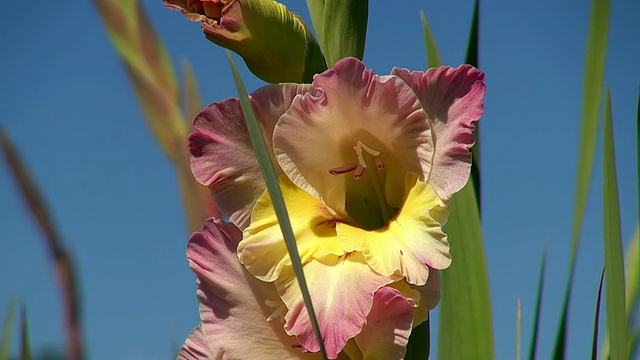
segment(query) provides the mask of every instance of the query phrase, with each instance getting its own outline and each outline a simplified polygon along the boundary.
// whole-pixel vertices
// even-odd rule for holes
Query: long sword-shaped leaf
[[[608,86],[605,97],[604,130],[603,182],[604,220],[604,256],[606,272],[605,276],[606,282],[606,298],[607,321],[610,343],[610,353],[612,359],[627,359],[629,354],[628,341],[628,333],[625,298],[624,263],[620,219],[620,213],[615,156],[610,93]]]
[[[475,67],[479,67],[479,59],[478,54],[479,44],[479,12],[480,0],[475,0],[474,5],[471,28],[469,38],[465,62]],[[475,125],[475,135],[476,141],[474,145],[471,149],[473,162],[472,161],[471,174],[473,181],[478,202],[478,206],[481,214],[481,183],[480,174],[481,170],[480,153],[480,129],[481,125],[479,121]]]
[[[630,240],[626,251],[625,264],[625,280],[627,324],[632,331],[629,335],[629,340],[630,358],[635,359],[634,355],[634,350],[640,336],[640,325],[634,317],[640,310],[640,270],[640,241],[639,226],[637,223],[635,231]],[[609,338],[606,330],[600,356],[601,359],[610,359],[610,351]],[[635,325],[635,329],[631,328]]]
[[[561,315],[553,357],[557,360],[565,359],[565,345],[568,316],[568,310],[575,269],[575,264],[588,192],[590,183],[596,139],[598,119],[604,75],[610,7],[610,0],[592,0],[586,51],[581,115],[582,119],[576,183],[575,205],[571,241],[571,249],[569,265],[569,273],[565,291]]]
[[[605,273],[605,270],[603,269],[601,276],[598,293],[596,307],[593,332],[592,351],[592,360],[597,360],[598,336],[599,323],[601,307],[602,292]]]
[[[493,343],[492,316],[487,269],[480,221],[474,188],[471,179],[464,188],[452,198],[452,209],[446,227],[453,260],[450,268],[442,272],[442,293],[440,305],[439,359],[494,359]]]
[[[23,307],[21,314],[20,326],[21,330],[21,350],[20,359],[25,360],[30,360],[32,359],[30,346],[28,326],[26,311]]]
[[[17,302],[15,298],[11,303],[7,311],[4,322],[2,336],[2,342],[0,345],[0,360],[6,360],[9,358],[9,354],[13,321],[15,314]]]
[[[336,62],[345,57],[354,57],[362,60],[364,55],[368,16],[368,0],[325,0],[323,18],[321,42],[321,48],[325,57],[326,63],[330,69]]]
[[[315,314],[299,255],[289,217],[273,164],[271,162],[270,156],[248,96],[231,54],[228,51],[227,54],[238,93],[244,118],[249,132],[250,138],[266,184],[267,190],[271,198],[274,208],[289,254],[292,264],[313,328],[314,333],[319,344],[322,355],[327,360],[327,355]]]
[[[190,67],[185,64],[184,107],[180,105],[180,92],[176,78],[174,66],[162,41],[153,28],[143,8],[137,0],[114,1],[110,0],[94,0],[101,15],[111,40],[124,64],[149,127],[167,156],[176,166],[187,224],[189,231],[201,230],[202,221],[209,217],[219,218],[220,214],[209,194],[208,189],[195,181],[191,173],[189,162],[189,155],[185,143],[187,128],[201,105],[196,82]]]
[[[547,249],[546,246],[543,252],[540,268],[536,299],[535,309],[534,313],[532,333],[529,355],[528,359],[532,360],[536,359],[537,345],[538,338],[539,332],[540,314],[543,295],[544,287],[544,278],[546,265],[547,253]]]
[[[433,35],[425,15],[423,11],[420,11],[421,23],[422,24],[425,41],[425,51],[427,62],[427,68],[437,67],[442,65],[442,61],[438,51],[436,43]]]
[[[311,19],[314,30],[319,44],[323,44],[323,28],[325,0],[306,0],[307,5],[308,9]]]
[[[58,231],[48,208],[39,190],[29,174],[27,168],[4,130],[0,127],[0,146],[10,170],[33,217],[42,232],[46,249],[54,267],[62,297],[62,302],[65,313],[65,325],[67,333],[67,348],[69,359],[74,360],[79,360],[83,358],[83,351],[81,323],[81,311],[79,289],[73,258],[66,248]]]

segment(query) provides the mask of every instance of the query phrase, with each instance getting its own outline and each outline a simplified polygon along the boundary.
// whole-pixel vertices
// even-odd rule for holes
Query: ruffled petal
[[[412,328],[412,304],[411,300],[407,300],[398,290],[388,287],[384,287],[377,291],[374,297],[373,306],[367,318],[367,323],[364,327],[359,335],[355,337],[355,341],[358,346],[364,355],[364,359],[384,359],[386,360],[403,359],[406,352],[406,348]]]
[[[432,126],[435,146],[435,153],[428,181],[442,199],[448,199],[465,185],[469,176],[472,158],[469,150],[475,142],[473,132],[475,128],[474,123],[481,118],[484,108],[484,98],[486,87],[484,83],[484,73],[469,65],[463,65],[457,68],[441,67],[427,70],[427,72],[410,72],[405,69],[394,68],[392,74],[400,77],[409,84],[419,98]]]
[[[336,219],[321,202],[292,183],[286,176],[282,175],[279,180],[285,202],[301,260],[304,265],[312,258],[321,258],[330,254],[337,255],[345,254],[336,237],[335,227]],[[284,266],[292,265],[269,194],[266,191],[256,204],[252,214],[252,220],[250,226],[245,230],[243,239],[238,246],[238,255],[240,260],[253,275],[264,281],[273,281],[279,276]]]
[[[192,155],[191,167],[195,177],[200,183],[209,186],[214,199],[223,215],[242,229],[249,225],[251,211],[257,199],[261,196],[265,189],[263,178],[255,155],[242,113],[238,99],[228,99],[209,105],[194,119],[194,126],[197,131],[189,136],[189,147]],[[288,109],[292,100],[297,94],[306,92],[310,85],[285,84],[268,86],[262,88],[253,93],[251,97],[253,107],[259,121],[263,135],[270,150],[273,129],[281,114]]]
[[[337,62],[334,68],[314,77],[313,86],[315,90],[295,99],[290,109],[284,113],[274,131],[274,149],[277,159],[283,170],[295,184],[317,197],[342,216],[346,216],[345,208],[346,176],[352,178],[355,174],[345,173],[334,175],[329,172],[333,169],[346,169],[358,163],[358,157],[354,148],[359,142],[378,153],[377,157],[384,165],[387,176],[384,191],[391,206],[400,207],[403,198],[404,174],[411,171],[427,176],[433,153],[430,127],[420,103],[413,91],[405,82],[394,76],[377,76],[356,59],[347,58]]]
[[[429,276],[425,285],[419,286],[409,284],[402,280],[389,285],[401,292],[404,297],[412,300],[413,308],[413,327],[417,326],[428,319],[430,310],[434,309],[437,305],[440,299],[440,271],[430,268],[429,269]]]
[[[376,271],[386,276],[405,277],[410,284],[419,285],[425,285],[429,275],[429,267],[440,269],[447,268],[451,262],[448,242],[442,229],[449,211],[448,207],[441,201],[433,190],[428,184],[418,180],[418,174],[407,173],[405,187],[408,192],[404,205],[395,218],[391,220],[387,226],[373,231],[368,231],[342,223],[336,225],[337,234],[344,250],[348,252],[355,251],[361,251],[369,265]]]
[[[373,303],[374,295],[378,289],[392,281],[388,278],[371,270],[360,253],[352,253],[341,256],[330,255],[318,260],[314,259],[304,266],[304,270],[314,308],[327,353],[330,358],[335,358],[345,345],[348,340],[359,333],[367,321]],[[289,310],[285,316],[285,328],[288,334],[296,335],[302,346],[307,350],[313,352],[319,351],[319,346],[313,332],[310,320],[296,279],[292,269],[287,267],[275,284],[282,299]]]
[[[177,358],[179,360],[215,360],[210,350],[200,326],[198,326],[191,331],[178,353]]]
[[[299,348],[297,340],[286,334],[280,321],[271,320],[276,309],[267,305],[268,301],[277,305],[278,296],[273,285],[259,281],[246,271],[236,258],[236,248],[242,232],[233,225],[219,220],[209,220],[204,224],[203,233],[193,233],[188,244],[187,257],[191,268],[198,277],[198,288],[197,292],[200,305],[201,329],[215,359],[295,359],[306,358]]]

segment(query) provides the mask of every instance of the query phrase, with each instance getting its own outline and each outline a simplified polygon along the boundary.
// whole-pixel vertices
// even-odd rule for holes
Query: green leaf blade
[[[257,120],[244,85],[231,55],[228,51],[227,54],[238,93],[242,110],[256,156],[261,168],[265,183],[273,204],[274,208],[289,254],[292,264],[313,328],[316,338],[320,347],[320,351],[324,359],[327,359],[327,355],[318,324],[307,285],[287,210],[274,168]]]
[[[22,308],[20,323],[21,333],[21,351],[20,358],[23,360],[31,360],[32,358],[29,337],[28,325],[26,313],[26,309]]]
[[[603,164],[604,230],[604,244],[606,291],[607,300],[606,305],[610,344],[610,354],[612,359],[627,359],[629,354],[628,343],[628,332],[625,299],[624,263],[623,256],[618,193],[612,120],[610,92],[607,87],[605,99],[604,150]]]
[[[346,57],[354,57],[362,61],[364,54],[368,17],[368,0],[325,0],[324,7],[322,31],[321,42],[321,47],[325,57],[326,63],[329,68],[333,67],[336,62]]]
[[[540,318],[540,313],[544,289],[544,278],[546,266],[547,254],[547,249],[545,246],[543,253],[540,267],[538,285],[537,290],[535,307],[534,314],[534,321],[532,330],[532,334],[530,346],[530,350],[528,360],[535,360],[536,356],[538,339]]]
[[[567,321],[569,304],[575,269],[575,265],[590,182],[594,156],[597,132],[599,110],[604,77],[604,70],[606,57],[607,37],[610,9],[610,0],[592,0],[585,61],[581,116],[581,129],[576,183],[575,206],[572,228],[570,257],[569,262],[569,273],[565,291],[560,320],[554,350],[553,359],[560,360],[565,358]]]
[[[592,360],[597,360],[598,338],[599,330],[598,332],[599,327],[599,323],[601,308],[602,293],[604,281],[605,273],[604,267],[601,276],[596,305],[596,310],[594,320],[593,336],[592,347]]]
[[[16,307],[17,300],[14,298],[9,307],[5,316],[5,318],[2,335],[2,342],[0,345],[0,360],[8,360],[9,356],[10,344],[11,340],[11,336]]]
[[[445,228],[451,245],[452,265],[442,272],[442,292],[440,304],[440,319],[438,359],[494,359],[492,316],[487,269],[479,214],[473,185],[470,180],[465,187],[452,198],[452,210]]]
[[[423,11],[420,11],[421,22],[425,39],[425,48],[427,63],[427,68],[438,67],[442,65],[442,61],[437,48],[436,42],[425,15]]]

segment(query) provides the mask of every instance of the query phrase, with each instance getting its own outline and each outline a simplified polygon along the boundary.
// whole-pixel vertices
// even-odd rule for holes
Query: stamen
[[[347,164],[342,166],[331,169],[329,171],[330,174],[335,175],[343,174],[354,171],[357,167],[358,165],[354,163],[350,163],[352,164]]]
[[[375,159],[375,163],[378,170],[383,170],[384,168],[384,163],[379,159]]]
[[[363,176],[364,170],[365,172],[366,167],[359,165],[357,165],[354,175],[354,179],[359,179]]]
[[[357,145],[358,146],[365,150],[366,152],[375,157],[376,156],[380,155],[380,152],[369,147],[362,142],[358,140]]]
[[[363,167],[366,168],[367,166],[366,162],[363,156],[363,150],[367,152],[369,154],[373,156],[377,156],[380,155],[380,152],[373,149],[364,144],[362,141],[358,141],[354,149],[356,152],[359,164]]]

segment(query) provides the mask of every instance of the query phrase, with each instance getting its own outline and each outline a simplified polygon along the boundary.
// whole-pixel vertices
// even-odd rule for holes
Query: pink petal
[[[376,292],[373,303],[373,306],[367,318],[367,323],[364,327],[359,335],[355,337],[355,341],[362,352],[365,359],[403,359],[406,351],[406,347],[412,328],[412,304],[398,290],[388,287],[384,287]]]
[[[352,253],[341,257],[330,255],[318,260],[313,260],[304,266],[305,277],[310,287],[310,293],[320,329],[328,355],[333,360],[343,348],[347,341],[355,336],[360,332],[367,321],[367,317],[372,307],[374,295],[379,288],[391,282],[389,278],[380,275],[371,270],[360,253]],[[293,270],[289,267],[276,282],[276,286],[283,300],[289,310],[285,316],[287,333],[296,335],[302,346],[307,350],[313,352],[319,351],[319,346],[314,335],[308,315]]]
[[[295,338],[289,336],[285,333],[281,322],[277,320],[267,321],[277,309],[266,304],[267,300],[277,305],[278,296],[273,286],[256,279],[243,268],[236,256],[236,248],[241,236],[241,231],[231,224],[218,220],[209,220],[204,224],[203,233],[193,233],[188,244],[187,257],[191,268],[198,277],[198,288],[197,292],[200,305],[201,329],[215,359],[299,359],[302,355]]]
[[[203,333],[202,334],[201,326],[198,326],[191,331],[181,348],[177,356],[177,360],[201,360],[205,359],[210,360],[215,360],[209,348]]]
[[[485,74],[470,65],[463,65],[457,68],[441,67],[427,70],[427,72],[410,72],[405,69],[394,68],[391,73],[400,77],[408,83],[419,98],[432,126],[435,140],[435,152],[430,174],[428,180],[442,199],[448,199],[465,185],[468,179],[471,165],[471,155],[469,150],[475,142],[473,131],[475,127],[473,123],[479,120],[484,110],[483,102],[486,88],[484,82]]]
[[[249,137],[238,99],[228,99],[209,105],[194,119],[194,126],[197,131],[189,136],[189,147],[192,155],[191,167],[195,177],[200,183],[209,186],[213,197],[222,213],[243,230],[249,224],[251,211],[256,200],[261,196],[265,189],[263,178]],[[261,126],[263,135],[270,150],[273,129],[281,114],[287,110],[296,94],[307,92],[308,85],[284,84],[263,87],[252,94],[252,104]]]
[[[377,76],[356,59],[348,58],[337,62],[334,68],[314,77],[313,86],[315,90],[294,99],[292,106],[282,117],[274,131],[274,151],[283,170],[295,184],[322,200],[341,216],[345,215],[346,177],[353,177],[353,173],[332,175],[329,171],[358,161],[353,148],[358,141],[379,152],[386,171],[385,194],[391,205],[397,208],[401,206],[405,173],[409,171],[427,175],[433,152],[429,123],[417,97],[405,82],[394,76]]]

